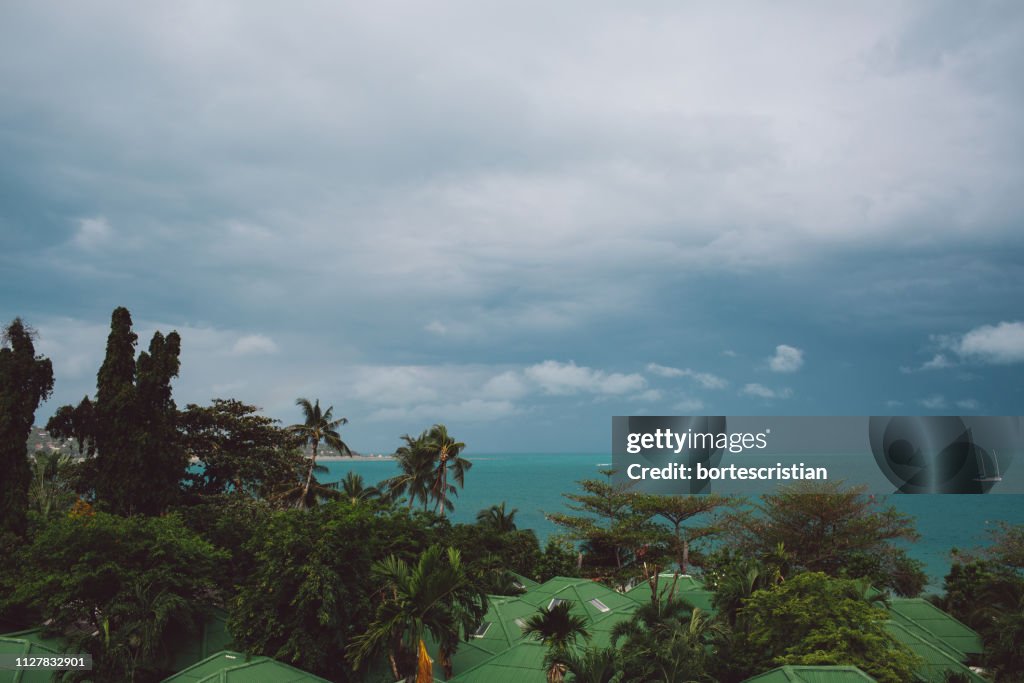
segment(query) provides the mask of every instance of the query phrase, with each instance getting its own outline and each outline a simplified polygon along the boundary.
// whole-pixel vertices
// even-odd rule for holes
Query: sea
[[[516,509],[516,523],[519,529],[534,529],[543,547],[549,536],[558,533],[558,528],[546,519],[546,513],[570,512],[563,494],[579,492],[578,480],[603,478],[601,470],[611,468],[611,456],[607,454],[575,453],[541,454],[500,453],[475,455],[466,453],[473,466],[465,475],[465,486],[458,493],[451,518],[453,522],[472,523],[478,510],[505,502],[507,509]],[[1006,494],[971,495],[895,495],[878,498],[914,518],[921,539],[903,544],[909,555],[922,562],[930,580],[925,592],[941,593],[943,577],[949,572],[952,549],[973,550],[988,543],[988,531],[1001,521],[1024,525],[1024,495]],[[397,465],[390,457],[377,460],[335,460],[323,462],[329,471],[318,477],[325,482],[340,480],[349,470],[362,475],[367,484],[374,484],[397,474]]]

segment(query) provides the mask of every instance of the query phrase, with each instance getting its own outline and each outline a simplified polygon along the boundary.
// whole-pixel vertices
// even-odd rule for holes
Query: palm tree
[[[561,662],[566,668],[567,673],[572,674],[572,683],[610,683],[623,668],[616,648],[588,648],[580,655],[576,655],[570,652]]]
[[[342,498],[342,494],[339,490],[339,482],[322,484],[315,475],[327,473],[328,469],[322,465],[316,464],[313,469],[315,474],[309,482],[304,481],[306,474],[304,466],[296,472],[291,484],[285,484],[276,488],[275,492],[270,496],[271,500],[280,504],[282,508],[294,508],[307,509],[315,507],[323,500],[337,500]]]
[[[288,430],[300,438],[303,442],[312,446],[312,455],[301,497],[298,498],[297,507],[305,507],[309,498],[318,451],[318,444],[322,441],[343,455],[353,455],[350,449],[342,440],[336,428],[347,423],[348,419],[343,417],[332,421],[333,406],[322,412],[317,398],[315,404],[304,398],[299,398],[295,403],[303,409],[305,423],[290,426]]]
[[[524,637],[530,637],[539,640],[549,649],[545,662],[548,668],[547,679],[550,683],[561,683],[567,670],[565,660],[572,654],[570,649],[580,637],[588,641],[590,637],[585,617],[571,613],[571,602],[562,601],[549,608],[541,606],[537,613],[527,618],[522,629]]]
[[[416,564],[412,566],[396,556],[392,555],[373,565],[371,575],[381,586],[380,599],[375,616],[365,632],[354,639],[347,656],[356,668],[374,656],[386,652],[396,681],[414,676],[426,652],[423,639],[429,631],[442,646],[442,664],[449,660],[459,641],[460,632],[467,632],[479,624],[487,608],[487,597],[476,586],[462,562],[459,550],[432,546],[422,553]]]
[[[395,455],[401,473],[381,483],[389,498],[395,500],[403,495],[408,494],[408,506],[410,510],[417,499],[423,503],[425,511],[429,499],[431,478],[433,467],[433,454],[425,447],[429,432],[425,431],[415,438],[407,434],[401,437],[406,444],[397,449]]]
[[[444,518],[446,511],[454,509],[449,497],[458,494],[455,485],[449,483],[449,475],[462,488],[464,484],[464,475],[472,466],[471,462],[460,456],[461,451],[465,448],[465,444],[454,440],[448,433],[446,426],[442,424],[435,424],[428,432],[424,447],[433,457],[434,466],[430,488],[430,495],[437,503],[437,512]]]
[[[678,598],[642,605],[628,621],[619,622],[612,630],[612,646],[616,648],[620,639],[627,639],[620,651],[623,661],[623,669],[629,672],[626,680],[646,681],[653,680],[684,683],[706,677],[705,656],[710,636],[717,632],[716,625],[701,611]]]
[[[494,505],[477,513],[476,520],[479,525],[490,527],[495,531],[499,533],[504,533],[514,531],[517,529],[514,519],[518,510],[514,508],[510,511],[506,512],[506,503],[503,502],[499,505]]]
[[[340,482],[335,482],[329,485],[330,487],[340,491],[343,497],[348,499],[352,504],[356,504],[361,501],[377,498],[381,497],[381,492],[376,486],[366,486],[363,477],[356,473],[350,471],[346,475]]]
[[[44,519],[61,510],[69,508],[75,499],[68,473],[73,464],[72,457],[60,451],[37,451],[32,462],[33,471],[29,491],[30,505],[41,514]]]

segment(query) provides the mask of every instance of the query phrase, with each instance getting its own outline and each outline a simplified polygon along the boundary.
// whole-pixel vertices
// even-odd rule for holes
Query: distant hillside
[[[77,455],[77,449],[73,440],[69,440],[65,442],[50,436],[44,428],[38,426],[34,426],[29,437],[27,450],[29,454],[33,454],[37,451],[41,450],[46,452],[53,451],[62,450],[70,455]]]

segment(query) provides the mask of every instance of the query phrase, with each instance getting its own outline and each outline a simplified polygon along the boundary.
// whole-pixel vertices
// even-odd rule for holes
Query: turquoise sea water
[[[466,454],[474,466],[466,475],[465,488],[459,492],[452,518],[454,522],[473,522],[477,511],[503,501],[511,508],[518,508],[516,519],[518,527],[534,529],[542,543],[558,529],[545,518],[544,513],[567,511],[562,493],[578,491],[577,480],[601,477],[598,470],[610,468],[611,455],[577,454]],[[929,590],[938,591],[950,564],[950,550],[955,547],[969,549],[985,543],[988,529],[996,522],[1024,523],[1024,495],[891,495],[886,500],[902,511],[915,517],[921,540],[906,546],[910,555],[923,562],[930,579]],[[333,461],[324,463],[330,472],[321,476],[321,481],[336,481],[350,471],[361,474],[368,483],[376,483],[397,473],[397,467],[390,458],[379,461]]]

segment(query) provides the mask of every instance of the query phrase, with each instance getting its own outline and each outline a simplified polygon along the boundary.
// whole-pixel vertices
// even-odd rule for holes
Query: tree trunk
[[[305,485],[302,492],[302,496],[299,502],[300,507],[306,507],[306,501],[307,501],[317,457],[318,443],[318,438],[313,439],[312,457]]]
[[[439,513],[442,518],[445,517],[446,511],[447,477],[447,454],[442,450],[440,461],[441,475],[441,485],[439,493]]]
[[[399,671],[397,663],[393,653],[389,653],[388,658],[391,666],[395,681],[399,681],[403,679]]]

